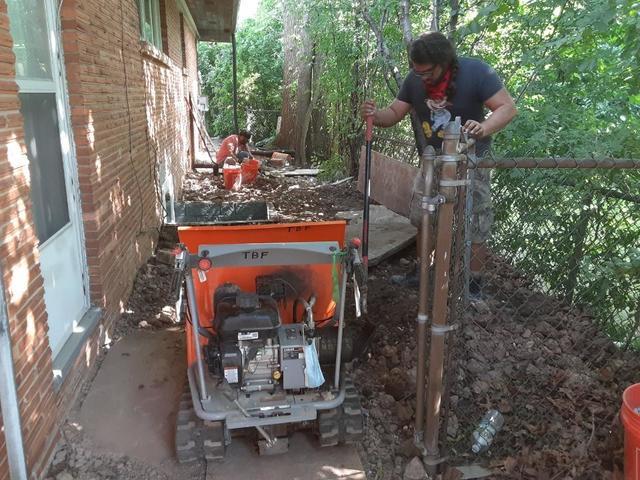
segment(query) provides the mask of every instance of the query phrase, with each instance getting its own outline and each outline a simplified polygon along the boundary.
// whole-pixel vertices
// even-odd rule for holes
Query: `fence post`
[[[580,264],[584,255],[584,248],[590,220],[591,214],[590,208],[593,200],[592,194],[589,193],[584,196],[582,203],[582,209],[577,220],[576,225],[574,239],[574,249],[572,254],[568,261],[568,274],[565,286],[565,298],[568,303],[572,305],[577,283],[577,278]]]
[[[420,281],[419,304],[417,319],[417,363],[416,386],[415,441],[416,445],[420,444],[423,438],[426,356],[426,341],[430,291],[429,268],[431,260],[432,237],[432,216],[436,210],[436,199],[432,197],[435,161],[435,150],[430,146],[426,146],[422,156],[422,189],[423,195],[421,203],[422,213],[419,250],[420,254]]]
[[[458,155],[457,148],[460,135],[460,121],[449,123],[445,130],[442,156],[437,158],[441,164],[440,193],[445,197],[445,203],[439,207],[438,214],[436,248],[434,257],[435,265],[433,310],[432,316],[430,354],[424,446],[426,451],[424,460],[428,473],[435,474],[440,461],[438,440],[440,423],[440,416],[443,387],[445,336],[450,329],[447,324],[451,255],[456,187],[451,185],[457,178],[457,164],[464,156]]]

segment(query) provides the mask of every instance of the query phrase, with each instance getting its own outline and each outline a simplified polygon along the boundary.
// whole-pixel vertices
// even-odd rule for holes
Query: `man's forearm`
[[[376,111],[374,115],[374,125],[381,127],[390,127],[398,123],[399,119],[397,113],[393,110],[388,107],[387,108]]]
[[[494,111],[491,114],[482,124],[484,131],[484,137],[489,136],[503,129],[517,114],[517,108],[513,105],[502,105]]]

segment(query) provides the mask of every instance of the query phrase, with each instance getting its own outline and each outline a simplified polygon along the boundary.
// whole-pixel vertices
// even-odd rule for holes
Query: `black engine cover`
[[[277,304],[270,296],[260,296],[256,294],[238,292],[225,295],[216,295],[216,313],[214,319],[215,328],[222,343],[233,342],[240,340],[256,340],[276,337],[281,323]]]

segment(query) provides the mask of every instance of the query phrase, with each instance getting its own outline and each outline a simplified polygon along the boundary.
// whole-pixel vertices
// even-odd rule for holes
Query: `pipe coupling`
[[[446,202],[446,199],[443,195],[439,194],[433,197],[427,196],[421,196],[421,209],[431,212],[435,212],[437,206]]]
[[[458,328],[458,324],[446,325],[436,325],[432,324],[431,328],[431,332],[433,336],[442,336]]]

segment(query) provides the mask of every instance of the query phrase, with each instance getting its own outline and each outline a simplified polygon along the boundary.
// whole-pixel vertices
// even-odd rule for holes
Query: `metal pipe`
[[[341,284],[340,311],[339,320],[337,346],[335,368],[334,386],[337,390],[340,386],[340,375],[341,359],[343,335],[344,323],[344,318],[346,298],[347,266],[343,265],[342,279]]]
[[[185,279],[188,302],[192,324],[191,326],[198,371],[198,380],[201,400],[208,400],[209,398],[206,387],[199,331],[200,330],[199,317],[196,300],[193,276],[191,266],[187,265],[185,272]]]
[[[429,382],[427,392],[427,403],[424,440],[425,452],[425,462],[428,473],[435,474],[440,460],[438,443],[443,385],[443,378],[445,337],[447,330],[448,297],[450,273],[450,258],[452,243],[452,236],[456,187],[440,187],[440,192],[447,201],[439,207],[435,259],[434,296],[432,318],[429,369]],[[449,122],[445,130],[443,146],[443,155],[452,156],[456,154],[460,133],[460,122]],[[457,162],[446,162],[442,164],[441,181],[457,180]]]
[[[465,266],[467,247],[465,241],[470,232],[470,227],[466,227],[467,217],[466,212],[467,198],[473,196],[468,194],[469,190],[467,186],[460,186],[457,196],[454,213],[455,217],[454,244],[452,255],[454,264],[452,270],[452,278],[454,282],[451,295],[452,302],[449,307],[450,325],[456,325],[466,306],[466,293],[468,289],[468,279],[465,275],[468,271]],[[442,410],[443,419],[440,423],[440,432],[446,436],[451,409],[450,392],[455,378],[456,358],[454,350],[457,337],[454,335],[450,335],[447,342],[444,364],[444,380]],[[467,178],[467,162],[461,162],[458,171],[459,178],[463,179]],[[468,145],[467,153],[475,159],[475,144]],[[445,442],[440,456],[446,457],[448,453],[448,446]]]
[[[475,187],[474,185],[476,174],[476,170],[468,170],[469,190],[466,196],[465,201],[464,227],[465,237],[464,241],[465,245],[464,256],[464,278],[463,282],[464,287],[463,296],[465,307],[468,303],[469,297],[470,267],[472,238],[471,238],[473,199],[472,191]]]
[[[236,40],[235,33],[231,33],[232,53],[232,78],[233,100],[233,113],[234,133],[238,133],[239,129],[238,118],[238,113],[237,111],[238,107],[237,84],[237,55]]]
[[[563,158],[490,158],[485,156],[475,164],[470,162],[468,168],[576,168],[591,169],[596,168],[619,169],[640,169],[640,159],[585,159]]]
[[[4,429],[5,445],[9,467],[10,476],[11,480],[27,480],[27,474],[17,394],[15,382],[9,323],[3,278],[3,271],[0,264],[0,408],[2,415]]]
[[[372,146],[373,116],[371,115],[366,118],[365,144],[365,161],[364,184],[364,198],[363,213],[362,236],[362,261],[364,272],[364,280],[361,291],[361,304],[363,313],[367,314],[368,286],[368,260],[369,238],[370,195],[371,191],[371,176]]]
[[[260,426],[255,426],[256,429],[265,440],[268,447],[272,447],[277,441],[277,437],[271,438],[271,436],[267,433],[265,429]],[[251,415],[242,406],[237,399],[234,399],[234,403],[244,416],[251,419]]]
[[[420,275],[419,304],[417,320],[417,359],[415,424],[414,429],[417,444],[422,437],[423,432],[425,388],[426,354],[426,333],[429,309],[428,305],[430,288],[429,281],[429,269],[431,257],[431,245],[432,227],[431,216],[436,207],[426,208],[422,205],[421,233],[419,249],[421,253],[420,260]],[[429,145],[424,151],[422,158],[423,190],[423,198],[431,198],[434,173],[435,157],[435,150]]]
[[[344,401],[346,394],[346,390],[343,386],[334,397],[327,400],[323,400],[295,403],[292,404],[290,410],[293,417],[301,415],[306,409],[325,410],[329,410],[339,407]],[[193,402],[194,410],[199,418],[211,421],[220,421],[225,420],[232,415],[233,410],[227,408],[214,412],[205,411],[200,402]],[[189,388],[192,398],[195,398],[198,393],[195,377],[197,374],[193,367],[189,367],[187,372],[189,383]],[[286,423],[283,419],[288,417],[265,417],[263,418],[253,417],[258,424],[265,426]]]

